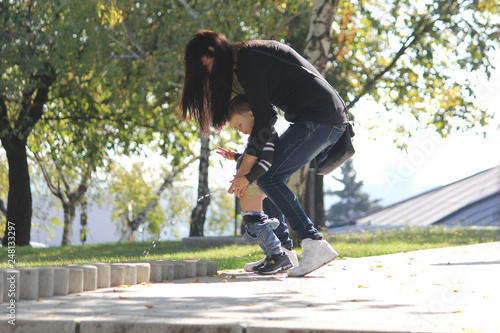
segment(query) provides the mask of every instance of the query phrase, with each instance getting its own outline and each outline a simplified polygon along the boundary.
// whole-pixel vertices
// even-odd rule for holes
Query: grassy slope
[[[246,262],[255,261],[263,257],[259,246],[241,246],[235,245],[209,249],[184,249],[179,241],[166,241],[157,243],[147,242],[139,242],[119,243],[37,249],[26,247],[15,247],[15,267],[58,266],[63,265],[96,262],[148,261],[157,260],[194,260],[217,261],[219,269],[228,269],[241,268]],[[500,237],[500,230],[484,229],[447,229],[435,228],[423,229],[411,228],[409,229],[359,234],[349,234],[327,235],[327,239],[339,253],[341,257],[362,257],[434,248],[499,241]],[[9,254],[7,248],[0,248],[0,268],[9,268]],[[300,253],[302,249],[296,249]],[[145,255],[149,250],[149,256]]]

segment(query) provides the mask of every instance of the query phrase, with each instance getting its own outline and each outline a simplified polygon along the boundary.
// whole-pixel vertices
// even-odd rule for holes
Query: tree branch
[[[10,122],[8,117],[7,108],[3,96],[0,96],[0,134],[4,131],[8,131],[10,127]],[[1,136],[8,134],[6,133]]]
[[[47,185],[52,193],[57,197],[61,199],[62,199],[62,194],[60,190],[60,188],[56,188],[56,187],[53,183],[46,168],[46,163],[43,162],[38,153],[34,152],[33,153],[36,161],[41,170],[45,180],[46,180]]]
[[[282,23],[278,24],[270,34],[266,36],[264,35],[261,37],[264,39],[269,39],[273,37],[277,32],[280,29],[284,26],[288,25],[291,22],[296,18],[301,15],[309,12],[309,10],[302,10],[304,11],[299,11],[297,12],[293,15],[285,19]]]
[[[20,112],[19,119],[23,120],[19,125],[22,135],[22,139],[26,139],[33,128],[43,115],[43,108],[48,99],[48,95],[50,87],[56,79],[55,74],[51,66],[48,64],[46,69],[40,70],[41,73],[36,74],[35,79],[38,79],[36,95],[33,101],[31,103],[31,97],[34,91],[23,94],[23,99],[27,99],[22,102],[23,106]]]
[[[380,79],[395,66],[398,60],[404,55],[406,51],[414,45],[432,25],[434,25],[435,21],[430,21],[429,23],[425,23],[429,21],[426,14],[420,21],[418,25],[414,30],[412,34],[407,38],[405,42],[402,46],[398,51],[388,66],[387,66],[380,72],[371,79],[367,81],[361,93],[357,96],[347,105],[347,109],[352,107],[366,94],[373,90],[373,88],[378,80]]]
[[[108,37],[114,42],[121,46],[123,48],[127,50],[127,52],[128,52],[134,55],[137,55],[135,51],[134,51],[126,45],[121,42],[114,37],[110,35]],[[147,64],[146,60],[142,59],[144,58],[139,58],[139,60],[145,64]]]
[[[120,241],[124,241],[142,224],[146,222],[146,217],[150,210],[154,208],[158,204],[159,198],[161,194],[167,187],[171,186],[176,176],[180,174],[184,170],[193,162],[199,158],[197,157],[192,157],[188,162],[184,164],[179,166],[176,170],[174,170],[165,177],[163,182],[161,186],[157,189],[155,198],[148,202],[146,206],[136,217],[131,220],[126,228],[123,232]]]
[[[48,117],[44,116],[42,120],[52,120],[56,121],[67,120],[76,120],[91,121],[89,120],[107,121],[114,122],[122,125],[126,125],[127,124],[123,120],[132,122],[130,118],[128,118],[112,119],[110,116],[106,117],[98,117],[92,116],[78,117],[74,116],[60,117]],[[143,124],[139,124],[137,125],[141,127],[153,129],[159,131],[163,131],[165,130],[155,125]]]
[[[188,13],[190,15],[194,18],[197,19],[199,19],[199,17],[198,13],[187,4],[185,0],[178,0],[179,3],[182,4]]]

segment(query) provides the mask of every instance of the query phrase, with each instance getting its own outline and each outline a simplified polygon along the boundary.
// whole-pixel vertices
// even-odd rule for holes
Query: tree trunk
[[[325,210],[324,205],[324,176],[320,175],[315,175],[315,197],[316,199],[314,208],[315,212],[315,227],[319,230],[326,230]]]
[[[209,140],[209,136],[200,136],[201,145],[199,171],[199,176],[198,199],[197,206],[193,210],[191,216],[190,236],[204,236],[204,225],[206,216],[206,212],[210,201],[208,183],[209,154],[210,153]]]
[[[30,184],[30,178],[27,159],[26,144],[26,140],[20,140],[14,137],[5,137],[1,140],[7,154],[9,170],[9,188],[7,208],[7,221],[15,224],[15,244],[19,246],[24,246],[29,245],[30,241],[32,208],[32,200]],[[6,227],[2,245],[7,246],[8,238],[8,231]]]
[[[78,202],[77,200],[76,204],[72,202],[64,204],[63,202],[64,220],[64,226],[62,242],[61,246],[69,246],[73,245],[72,239],[73,229],[73,222],[75,218],[75,213]]]
[[[313,6],[313,13],[310,24],[304,52],[305,58],[314,65],[317,70],[322,74],[324,74],[329,57],[330,47],[331,43],[332,27],[333,20],[336,12],[339,0],[315,0]]]
[[[20,106],[20,111],[16,118],[15,122],[11,122],[7,111],[7,107],[3,96],[0,91],[0,138],[3,146],[7,154],[9,169],[9,190],[7,208],[7,223],[10,222],[15,225],[15,244],[21,246],[26,246],[30,244],[31,223],[32,211],[32,200],[30,184],[30,178],[27,158],[26,145],[27,139],[31,131],[42,116],[44,110],[44,106],[48,99],[49,89],[52,84],[55,80],[55,73],[50,66],[35,75],[37,83],[35,88],[23,92],[23,99]],[[3,240],[3,245],[6,246],[8,242],[8,229],[6,228]]]
[[[304,52],[304,56],[320,73],[324,75],[329,56],[331,41],[333,19],[337,10],[339,0],[315,0],[313,6],[313,13],[310,24]],[[325,224],[324,213],[323,180],[321,175],[315,177],[321,177],[321,181],[316,180],[315,189],[314,198],[312,201],[316,203],[314,207],[310,207],[306,211],[307,215],[314,216],[314,222],[317,227]],[[304,188],[297,191],[304,197],[297,196],[301,204],[308,201],[305,199],[308,177],[306,177],[303,183],[296,185]],[[304,172],[302,169],[300,172]]]

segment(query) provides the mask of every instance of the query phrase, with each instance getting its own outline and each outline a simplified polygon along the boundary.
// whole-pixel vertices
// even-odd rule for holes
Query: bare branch
[[[186,2],[185,0],[178,0],[178,2],[182,4],[186,10],[193,18],[198,19],[199,17],[198,13],[190,7],[189,6]]]
[[[127,50],[127,52],[132,54],[133,55],[137,55],[137,53],[114,37],[110,35],[108,37],[114,42],[121,46],[122,47],[126,50]],[[139,58],[139,60],[145,64],[147,64],[146,60],[142,59],[144,58]]]
[[[62,199],[63,194],[61,193],[60,188],[56,188],[56,187],[53,183],[46,167],[46,163],[43,162],[41,158],[37,152],[33,152],[35,159],[35,160],[40,168],[48,186],[51,192],[57,197],[61,199]]]
[[[353,107],[363,96],[371,91],[377,82],[379,80],[394,67],[399,59],[404,55],[406,51],[414,45],[432,25],[434,25],[435,21],[429,21],[427,14],[426,16],[422,17],[419,23],[411,35],[407,38],[405,42],[398,51],[390,63],[381,71],[371,79],[367,81],[361,93],[352,101],[347,105],[347,109]]]
[[[197,157],[192,157],[189,161],[181,165],[166,176],[161,186],[157,189],[155,198],[148,202],[146,206],[136,217],[131,220],[126,228],[123,232],[120,241],[124,241],[129,238],[132,233],[142,224],[146,222],[146,217],[150,210],[154,208],[158,204],[159,198],[161,194],[167,187],[171,186],[176,176],[180,174],[184,170],[193,162],[199,158]]]

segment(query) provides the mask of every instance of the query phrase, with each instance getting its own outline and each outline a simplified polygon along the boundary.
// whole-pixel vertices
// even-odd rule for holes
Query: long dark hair
[[[183,119],[190,117],[197,121],[203,134],[208,134],[210,124],[217,130],[222,129],[227,122],[227,113],[229,102],[231,97],[233,80],[233,57],[232,46],[222,34],[207,30],[202,30],[193,35],[186,45],[184,54],[185,80],[183,88],[181,101]],[[211,75],[208,73],[200,60],[204,56],[214,58]]]

